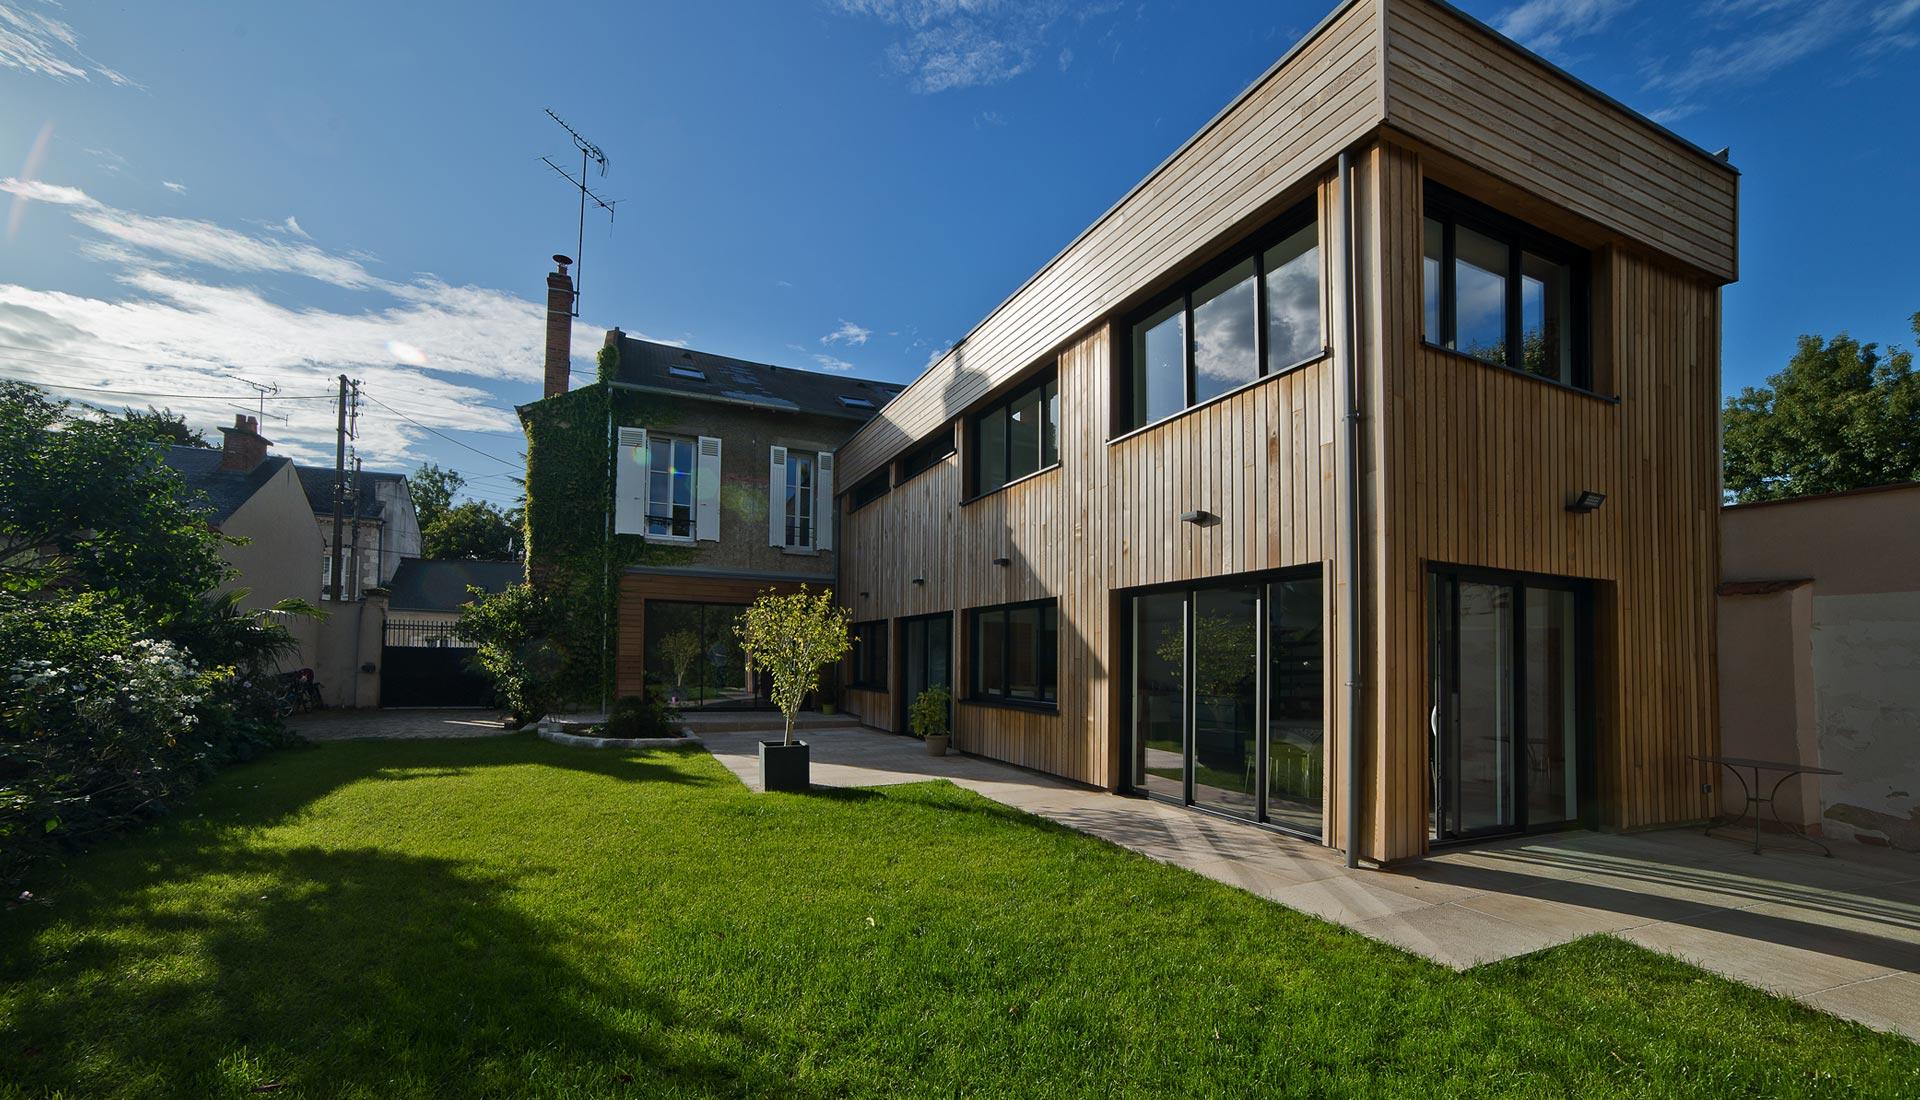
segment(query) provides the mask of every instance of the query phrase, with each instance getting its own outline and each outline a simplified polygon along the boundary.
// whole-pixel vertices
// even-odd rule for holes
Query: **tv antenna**
[[[264,409],[264,401],[270,397],[277,396],[280,392],[280,387],[276,384],[262,384],[239,376],[235,376],[238,381],[255,391],[258,397],[257,419],[264,421],[269,418]],[[273,419],[286,423],[288,418],[277,414]],[[233,405],[243,411],[245,406]]]
[[[575,272],[572,317],[580,317],[580,298],[583,287],[584,255],[584,216],[588,199],[608,213],[611,225],[618,200],[604,200],[590,190],[587,183],[589,163],[597,164],[600,177],[606,177],[610,167],[610,160],[600,147],[583,137],[549,108],[544,112],[566,131],[581,154],[582,165],[578,179],[545,156],[540,157],[547,165],[576,187],[579,193],[579,216],[575,257]]]

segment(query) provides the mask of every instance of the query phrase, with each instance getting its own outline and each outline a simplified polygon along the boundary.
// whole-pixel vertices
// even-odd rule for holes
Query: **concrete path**
[[[459,738],[492,736],[513,732],[503,727],[503,713],[491,710],[479,709],[357,709],[334,708],[297,715],[287,720],[288,727],[310,740]]]
[[[1148,800],[1119,797],[970,756],[928,757],[918,740],[856,728],[808,729],[814,784],[842,788],[947,779],[984,796],[1336,923],[1458,969],[1543,949],[1592,933],[1608,933],[1870,1026],[1920,1040],[1920,856],[1864,847],[1837,849],[1837,858],[1783,851],[1757,856],[1736,841],[1703,837],[1696,829],[1621,835],[1576,831],[1453,850],[1401,869],[1350,871],[1336,852],[1263,829]],[[755,732],[702,732],[709,750],[751,789],[760,790]]]

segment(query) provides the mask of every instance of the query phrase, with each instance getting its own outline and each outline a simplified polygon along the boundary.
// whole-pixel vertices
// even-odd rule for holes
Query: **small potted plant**
[[[830,716],[836,713],[838,691],[836,681],[831,674],[822,677],[817,696],[817,701],[819,713]]]
[[[846,609],[836,606],[831,589],[811,594],[803,584],[798,592],[788,595],[763,594],[741,615],[734,628],[750,667],[769,679],[772,700],[786,720],[784,741],[760,741],[758,750],[764,791],[806,791],[810,785],[809,745],[793,738],[794,721],[805,698],[818,688],[821,670],[841,660],[851,647]]]
[[[943,756],[948,752],[950,740],[949,720],[951,701],[950,692],[943,686],[934,686],[921,691],[911,705],[909,711],[909,725],[912,732],[925,740],[928,755]]]

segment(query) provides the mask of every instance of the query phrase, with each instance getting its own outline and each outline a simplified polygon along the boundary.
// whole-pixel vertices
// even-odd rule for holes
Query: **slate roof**
[[[316,514],[330,516],[333,509],[333,490],[335,482],[335,471],[330,467],[297,467],[297,472],[312,509]],[[374,485],[384,482],[403,481],[406,475],[397,473],[362,470],[359,489],[360,519],[382,519],[382,503],[374,492]]]
[[[457,611],[470,597],[467,589],[470,584],[490,593],[499,592],[523,579],[523,566],[517,562],[453,560],[403,559],[390,583],[389,609],[404,611]]]
[[[809,371],[760,363],[639,339],[619,333],[619,382],[706,399],[861,422],[871,420],[878,410],[906,387],[901,384],[859,379],[844,374]],[[860,407],[859,401],[869,402],[871,407]]]
[[[257,492],[291,462],[287,457],[271,456],[249,471],[223,470],[220,465],[224,453],[221,449],[171,445],[163,448],[162,460],[180,474],[190,489],[203,493],[207,499],[208,522],[216,527],[224,523]]]

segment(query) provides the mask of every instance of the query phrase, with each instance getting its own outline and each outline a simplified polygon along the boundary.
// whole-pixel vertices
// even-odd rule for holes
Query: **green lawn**
[[[304,1095],[1151,1095],[1913,1095],[1920,1091],[1920,1047],[1805,1010],[1618,942],[1599,938],[1461,975],[1214,883],[1019,814],[943,783],[809,796],[752,795],[697,749],[609,755],[514,738],[342,744],[286,752],[227,772],[173,822],[89,854],[34,888],[51,902],[0,912],[0,1095]]]

